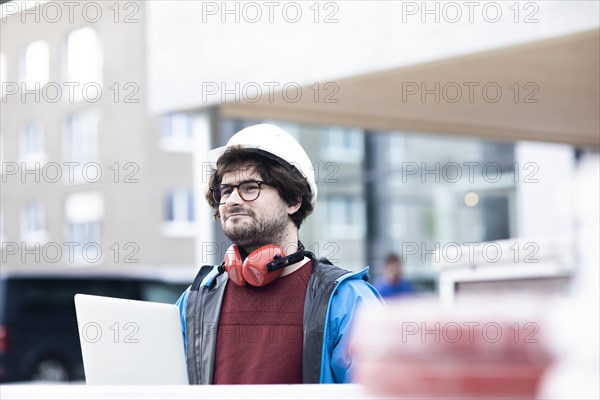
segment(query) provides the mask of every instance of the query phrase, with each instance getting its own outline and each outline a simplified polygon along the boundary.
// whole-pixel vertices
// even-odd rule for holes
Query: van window
[[[18,299],[15,305],[18,314],[45,316],[49,313],[58,314],[66,313],[74,314],[74,294],[79,293],[124,298],[137,298],[137,287],[134,283],[126,281],[117,281],[82,279],[22,279],[14,282],[15,289],[12,293],[17,295]],[[9,302],[17,300],[10,297]]]
[[[5,314],[5,309],[4,305],[5,301],[5,297],[7,296],[6,283],[5,285],[6,280],[2,279],[0,279],[0,323],[5,321],[7,318]]]
[[[187,287],[189,285],[179,284],[171,284],[156,282],[146,282],[141,285],[141,294],[142,300],[154,302],[167,303],[174,304]]]

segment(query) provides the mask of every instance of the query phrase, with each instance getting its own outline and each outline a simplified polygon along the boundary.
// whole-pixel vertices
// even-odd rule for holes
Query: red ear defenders
[[[258,287],[268,285],[280,276],[283,268],[298,262],[304,258],[304,246],[299,243],[297,252],[287,256],[281,247],[272,244],[268,244],[258,248],[252,252],[243,260],[240,249],[236,244],[230,246],[226,252],[223,264],[225,271],[227,271],[229,277],[237,286],[243,286],[247,283]]]

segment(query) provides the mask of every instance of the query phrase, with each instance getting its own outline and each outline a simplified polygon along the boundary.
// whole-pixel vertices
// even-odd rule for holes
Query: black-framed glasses
[[[221,204],[225,204],[225,203],[232,193],[234,189],[236,189],[240,198],[246,201],[254,201],[259,197],[262,185],[269,185],[268,183],[261,181],[245,181],[236,185],[224,184],[213,186],[209,188],[216,203]]]

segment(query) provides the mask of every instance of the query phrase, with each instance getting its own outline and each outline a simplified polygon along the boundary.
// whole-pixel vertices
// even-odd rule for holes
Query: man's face
[[[296,211],[300,207],[289,206],[283,201],[274,187],[264,184],[261,187],[259,197],[252,201],[247,201],[241,198],[238,191],[234,189],[226,200],[224,204],[219,205],[219,210],[222,227],[226,236],[236,244],[250,251],[263,245],[271,243],[285,246],[284,240],[289,227],[292,222],[288,215]],[[252,168],[244,168],[224,174],[221,184],[236,185],[245,181],[262,181],[262,177]]]
[[[401,280],[402,276],[402,264],[399,262],[393,261],[395,262],[390,262],[385,265],[384,269],[384,273],[388,281],[391,282],[395,283]]]

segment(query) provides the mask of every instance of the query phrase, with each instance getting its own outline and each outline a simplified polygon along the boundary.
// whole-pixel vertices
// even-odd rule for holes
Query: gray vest
[[[186,340],[188,373],[190,384],[210,384],[213,380],[213,376],[219,317],[226,285],[228,279],[226,274],[219,275],[214,278],[209,286],[201,285],[202,281],[215,266],[202,266],[191,287],[187,298],[186,313]],[[325,321],[328,303],[338,283],[339,278],[350,272],[334,266],[324,257],[314,263],[313,271],[309,280],[305,299],[303,324],[304,328],[302,370],[304,383],[320,383],[320,377]]]

